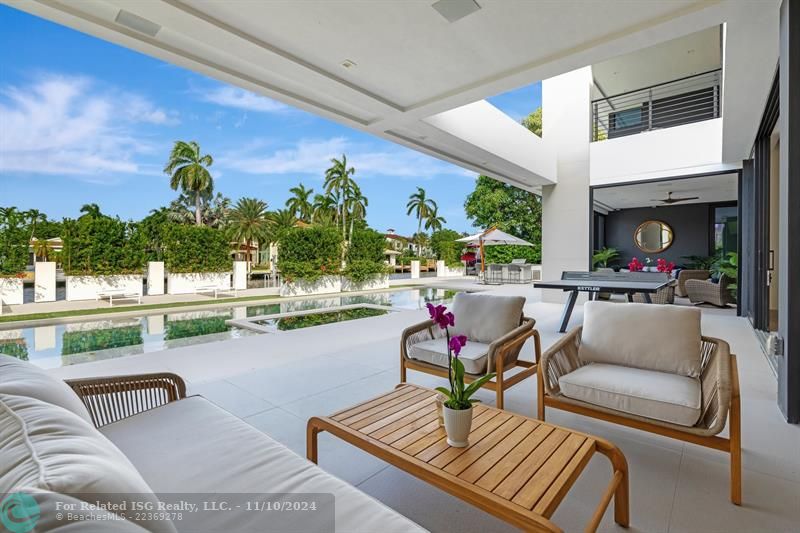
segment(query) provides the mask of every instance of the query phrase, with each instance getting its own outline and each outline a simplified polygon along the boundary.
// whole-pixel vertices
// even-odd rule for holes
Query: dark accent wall
[[[647,256],[654,260],[660,257],[680,265],[686,262],[685,256],[697,255],[708,256],[710,252],[711,224],[711,215],[710,203],[677,205],[652,208],[633,208],[610,212],[605,218],[605,245],[617,249],[621,255],[615,265],[624,267],[634,256],[642,260]],[[673,244],[665,251],[658,254],[647,254],[638,249],[634,243],[633,236],[637,226],[648,220],[659,220],[668,224],[673,230]]]

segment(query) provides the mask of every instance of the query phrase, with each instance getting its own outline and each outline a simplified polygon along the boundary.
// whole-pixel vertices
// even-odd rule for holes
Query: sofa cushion
[[[489,344],[519,326],[525,301],[524,297],[499,296],[482,294],[473,294],[464,292],[456,294],[452,308],[455,318],[455,325],[452,329],[454,335],[466,335],[467,339]]]
[[[130,500],[158,502],[149,486],[124,455],[92,425],[66,409],[29,397],[0,394],[0,448],[3,460],[0,464],[0,494],[14,492],[21,486],[73,495],[103,494],[103,498],[116,503]],[[175,529],[170,522],[141,520],[136,522],[151,532],[174,533]]]
[[[28,362],[4,355],[0,355],[0,393],[35,398],[47,403],[53,404],[68,410],[79,416],[88,422],[92,423],[89,413],[79,398],[65,382],[52,376],[42,369]]]
[[[695,425],[701,414],[701,384],[699,379],[669,373],[597,363],[584,366],[559,378],[559,386],[563,394],[569,398],[643,417],[690,427]]]
[[[579,356],[582,361],[612,364],[671,373],[689,377],[698,377],[701,372],[701,324],[700,309],[681,306],[590,301],[585,304]]]
[[[335,529],[337,533],[354,532],[402,532],[423,531],[420,527],[353,487],[334,477],[256,429],[201,397],[193,396],[102,427],[101,431],[125,453],[157,493],[191,492],[274,493],[333,493],[335,498]],[[191,521],[198,518],[191,515],[175,523],[179,531],[208,531],[258,531],[259,513],[231,513],[204,513],[202,525]]]
[[[446,338],[438,338],[431,340],[425,341],[412,345],[409,349],[408,354],[410,358],[447,368],[448,366],[448,359],[447,342]],[[490,345],[470,340],[462,349],[460,353],[459,358],[464,366],[466,372],[472,374],[484,374],[486,370],[489,347]]]

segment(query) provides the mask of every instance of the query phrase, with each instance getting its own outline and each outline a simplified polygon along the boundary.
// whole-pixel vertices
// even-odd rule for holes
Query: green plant
[[[277,326],[279,330],[285,331],[345,321],[384,315],[388,313],[388,311],[370,308],[355,308],[341,311],[322,313],[312,313],[312,314],[281,318],[277,320]]]
[[[24,339],[12,339],[0,341],[0,354],[4,354],[25,361],[29,360],[27,344]]]
[[[505,264],[509,263],[514,259],[526,259],[527,263],[536,264],[541,263],[541,250],[539,245],[531,246],[509,245],[492,245],[488,246],[484,246],[485,264]]]
[[[187,142],[183,141],[176,141],[170,154],[169,159],[164,169],[164,173],[170,176],[170,185],[173,190],[180,188],[186,193],[194,193],[195,199],[195,222],[198,226],[202,225],[202,210],[200,193],[211,193],[213,189],[213,179],[208,169],[213,163],[213,158],[208,154],[202,155],[198,143],[194,141]]]
[[[112,328],[72,331],[63,332],[62,341],[62,355],[68,355],[128,346],[143,344],[142,331],[140,326],[126,326]]]
[[[684,264],[688,269],[707,270],[711,270],[713,265],[719,258],[714,256],[708,256],[692,255],[690,256],[681,256],[688,261]]]
[[[146,258],[144,237],[137,224],[106,216],[85,214],[76,220],[64,219],[62,236],[63,246],[61,259],[65,274],[73,276],[96,275],[138,274],[142,272]]]
[[[171,224],[163,230],[164,246],[164,260],[166,269],[172,273],[224,272],[231,270],[230,247],[228,240],[223,231],[203,226],[190,226],[175,224]]]
[[[430,243],[431,247],[437,258],[444,261],[447,266],[461,266],[460,255],[464,245],[455,241],[462,236],[457,232],[449,229],[442,229],[431,234]]]
[[[541,245],[541,219],[542,209],[540,197],[533,193],[496,180],[486,176],[482,175],[477,178],[474,191],[468,195],[464,204],[465,214],[476,226],[485,228],[494,227],[537,245]]]
[[[384,275],[388,273],[388,269],[383,263],[379,263],[363,260],[349,261],[346,266],[342,271],[342,275],[356,283],[360,283],[374,279],[379,276]]]
[[[313,189],[308,189],[301,183],[296,186],[289,189],[289,192],[293,195],[286,201],[285,205],[297,218],[306,222],[310,222],[314,211],[314,207],[310,199],[313,193]]]
[[[727,277],[733,281],[728,284],[728,288],[734,297],[735,299],[737,297],[738,285],[738,252],[728,252],[725,256],[721,256],[713,263],[711,271],[718,277],[724,274]]]
[[[592,263],[593,267],[599,266],[604,268],[608,267],[609,263],[613,263],[619,256],[619,252],[615,248],[603,247],[602,249],[596,250],[592,257]]]
[[[14,276],[24,272],[27,264],[28,256],[29,231],[27,226],[25,213],[19,211],[13,207],[0,208],[0,277]]]
[[[290,282],[298,280],[314,281],[325,275],[338,275],[341,265],[342,237],[337,228],[328,226],[311,226],[304,228],[290,228],[282,236],[279,242],[280,250],[278,264],[283,278]]]
[[[269,243],[270,221],[267,210],[267,203],[257,198],[240,198],[231,212],[229,225],[227,230],[233,242],[238,243],[244,241],[247,247],[248,261],[253,261],[252,245],[254,241],[262,245]]]
[[[231,328],[224,322],[232,318],[231,314],[225,315],[199,318],[180,320],[172,320],[166,322],[165,340],[172,340],[224,332]]]
[[[417,187],[417,191],[409,196],[409,200],[406,206],[408,215],[415,213],[418,223],[418,229],[415,235],[415,240],[417,244],[417,253],[421,255],[423,244],[423,239],[422,226],[424,221],[430,219],[431,215],[439,210],[435,201],[427,197],[426,191],[422,187]]]
[[[368,228],[354,230],[351,235],[351,240],[345,254],[346,266],[342,272],[344,276],[357,283],[367,281],[388,272],[384,262],[385,237],[380,233]]]

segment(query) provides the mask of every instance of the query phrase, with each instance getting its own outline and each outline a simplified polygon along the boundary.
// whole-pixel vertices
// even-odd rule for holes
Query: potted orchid
[[[448,377],[450,388],[440,387],[435,388],[447,399],[443,402],[443,416],[448,445],[455,447],[467,447],[472,422],[473,404],[479,401],[471,399],[472,395],[485,383],[494,377],[495,373],[488,373],[466,386],[464,379],[465,371],[463,363],[459,359],[459,354],[467,342],[466,336],[462,335],[451,336],[449,328],[455,326],[455,316],[444,306],[427,303],[427,307],[431,318],[436,325],[445,332],[448,350]]]

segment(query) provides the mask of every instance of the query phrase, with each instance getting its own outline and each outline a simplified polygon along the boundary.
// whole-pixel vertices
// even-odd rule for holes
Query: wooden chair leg
[[[404,384],[407,380],[407,372],[405,364],[405,359],[401,353],[400,360],[400,382]]]
[[[540,362],[537,372],[537,418],[542,421],[545,421],[545,408],[544,389],[543,370]]]
[[[503,371],[504,371],[503,364],[503,359],[500,354],[496,354],[496,371],[495,369],[496,376],[496,406],[499,410],[504,408],[504,394]]]
[[[732,502],[737,505],[742,505],[742,467],[741,444],[741,413],[737,365],[735,356],[733,356],[731,363],[732,382],[731,401],[729,411],[729,422],[730,426],[729,430],[730,442],[730,497]]]

